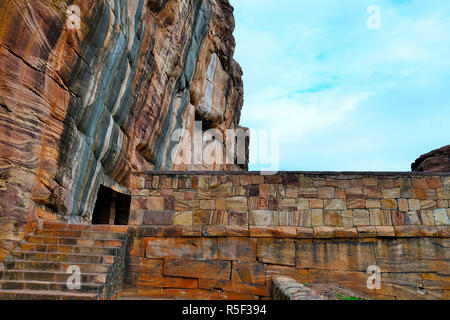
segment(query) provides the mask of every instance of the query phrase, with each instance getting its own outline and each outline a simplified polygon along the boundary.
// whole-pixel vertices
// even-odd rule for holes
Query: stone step
[[[25,243],[44,244],[62,245],[85,246],[108,247],[121,247],[125,241],[116,239],[95,239],[75,238],[57,237],[41,236],[37,236],[31,235],[27,237],[27,238]]]
[[[4,280],[0,280],[0,289],[9,290],[34,290],[41,291],[39,290],[53,291],[87,293],[99,293],[102,286],[101,284],[89,283],[80,282],[80,289],[69,289],[66,282],[56,282],[40,281],[36,281]]]
[[[98,225],[76,224],[69,223],[50,221],[44,221],[42,229],[53,230],[60,230],[83,231],[90,231],[111,232],[126,233],[128,229],[128,225]]]
[[[43,271],[21,270],[6,270],[4,271],[0,271],[0,280],[37,281],[60,282],[65,282],[72,275],[65,272],[51,271]],[[102,273],[83,273],[80,275],[82,283],[93,283],[102,284],[106,283],[106,275]]]
[[[94,231],[83,231],[61,230],[56,230],[40,229],[35,231],[35,235],[40,236],[58,237],[71,238],[78,238],[100,240],[122,240],[126,237],[125,233],[110,232]]]
[[[126,245],[127,227],[76,225],[60,223],[44,222],[44,228],[35,230],[33,234],[29,235],[19,246],[10,253],[0,266],[0,299],[48,299],[52,300],[71,299],[90,299],[108,298],[118,296],[115,290],[121,286],[114,284],[122,278],[118,273],[122,270],[113,264],[121,261],[116,258],[122,253],[121,248]],[[80,276],[81,286],[80,290],[67,288],[67,280],[74,274],[65,272],[72,266],[80,267]],[[108,276],[113,283],[105,287]]]
[[[58,245],[46,244],[26,243],[28,242],[20,244],[20,251],[36,252],[59,253],[72,253],[81,254],[104,255],[116,255],[120,247],[101,247],[91,246],[69,245]]]
[[[19,260],[24,261],[46,262],[44,261],[53,262],[61,262],[75,264],[79,263],[102,264],[113,264],[116,257],[112,256],[90,255],[86,254],[62,253],[31,252],[23,251],[19,251],[15,250],[17,251],[12,252],[5,261],[15,261]]]
[[[98,293],[78,293],[58,291],[36,290],[6,290],[0,289],[0,300],[63,300],[98,300]]]
[[[11,261],[4,261],[3,264],[5,270],[15,270],[48,271],[52,271],[65,272],[71,265],[75,265],[79,267],[81,273],[107,273],[111,265],[102,264],[80,263],[73,264],[69,263],[61,262],[35,261],[13,260]]]

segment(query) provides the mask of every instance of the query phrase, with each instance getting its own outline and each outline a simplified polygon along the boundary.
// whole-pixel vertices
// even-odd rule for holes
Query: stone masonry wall
[[[275,275],[290,276],[301,283],[333,282],[366,293],[375,299],[448,299],[450,290],[450,231],[449,214],[450,174],[374,173],[282,173],[272,176],[264,176],[254,173],[171,173],[136,173],[133,182],[126,273],[126,294],[168,298],[215,299],[254,299],[270,297],[271,278]],[[367,267],[377,265],[381,270],[381,289],[373,290],[367,289]]]

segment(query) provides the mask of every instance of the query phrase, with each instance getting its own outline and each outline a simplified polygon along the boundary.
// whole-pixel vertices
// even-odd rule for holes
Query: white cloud
[[[438,125],[429,126],[421,132],[422,146],[417,146],[418,140],[406,135],[408,131],[414,132],[420,115],[423,121],[437,121],[431,115],[439,113],[448,114],[450,107],[450,93],[440,88],[450,87],[450,1],[405,2],[399,3],[381,2],[382,26],[380,30],[368,30],[365,26],[366,8],[372,1],[351,1],[345,6],[338,0],[309,1],[287,0],[281,5],[272,1],[238,0],[232,2],[236,7],[237,26],[235,34],[237,39],[236,59],[241,63],[244,72],[245,100],[241,121],[243,125],[255,128],[273,128],[281,130],[281,163],[292,169],[329,169],[333,166],[345,170],[409,170],[411,154],[419,156],[427,137],[435,144],[450,137],[450,128]],[[419,101],[425,101],[423,108],[429,108],[429,115],[419,112]],[[401,140],[404,155],[387,150],[396,150]],[[295,161],[300,167],[290,167]]]

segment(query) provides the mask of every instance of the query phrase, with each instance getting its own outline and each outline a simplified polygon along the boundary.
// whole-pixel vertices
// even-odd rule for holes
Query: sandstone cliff
[[[411,165],[412,171],[419,172],[450,172],[450,145],[441,148],[430,152],[421,156]]]
[[[240,115],[243,99],[242,70],[233,59],[235,44],[232,34],[234,27],[233,9],[226,0],[1,0],[0,5],[0,173],[0,260],[33,226],[38,218],[67,220],[75,222],[89,222],[99,187],[104,185],[125,193],[129,192],[131,182],[130,173],[134,170],[175,169],[223,169],[234,170],[245,169],[246,165],[175,165],[170,155],[176,144],[170,138],[175,129],[183,128],[194,133],[194,120],[200,120],[224,134],[226,129],[239,128]],[[79,12],[67,10],[72,5],[79,6],[80,28],[72,27],[68,18]]]

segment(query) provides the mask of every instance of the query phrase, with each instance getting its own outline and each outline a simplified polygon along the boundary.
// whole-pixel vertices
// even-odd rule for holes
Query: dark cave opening
[[[131,196],[117,192],[105,186],[101,185],[99,189],[92,219],[92,224],[97,225],[128,225],[129,216],[130,210]]]

